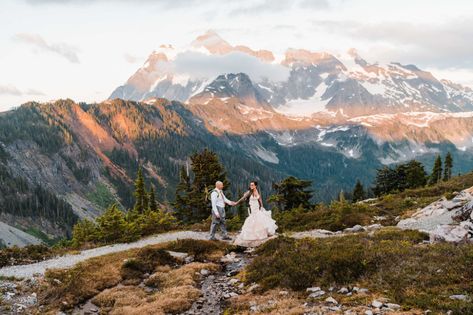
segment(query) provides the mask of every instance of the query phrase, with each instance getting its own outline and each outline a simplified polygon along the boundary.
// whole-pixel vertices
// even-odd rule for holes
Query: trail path
[[[70,254],[31,264],[27,265],[23,265],[11,266],[0,268],[0,276],[20,278],[29,278],[36,274],[40,274],[43,275],[47,269],[56,268],[67,268],[87,259],[113,253],[127,250],[135,248],[139,248],[151,245],[173,241],[180,239],[198,239],[200,240],[208,238],[208,232],[183,231],[179,231],[177,232],[170,232],[139,240],[135,242],[110,245],[82,251],[78,254],[74,255]]]

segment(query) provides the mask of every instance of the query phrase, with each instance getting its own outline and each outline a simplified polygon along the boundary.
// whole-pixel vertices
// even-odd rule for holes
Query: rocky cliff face
[[[450,200],[443,198],[420,210],[415,213],[409,218],[402,220],[398,223],[398,227],[405,229],[416,229],[428,232],[432,241],[462,242],[469,241],[473,241],[473,186],[458,193]]]

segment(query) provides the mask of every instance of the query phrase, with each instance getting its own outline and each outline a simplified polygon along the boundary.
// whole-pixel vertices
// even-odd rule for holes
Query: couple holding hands
[[[249,190],[237,202],[229,200],[224,196],[223,189],[224,185],[221,181],[217,181],[211,193],[212,217],[212,221],[210,231],[210,240],[216,240],[215,233],[219,225],[223,236],[222,240],[231,240],[227,233],[225,222],[225,205],[235,206],[245,201],[248,202],[249,215],[246,219],[239,234],[234,243],[241,246],[252,247],[257,246],[276,234],[277,224],[271,217],[271,212],[264,209],[261,195],[256,181],[251,181]]]

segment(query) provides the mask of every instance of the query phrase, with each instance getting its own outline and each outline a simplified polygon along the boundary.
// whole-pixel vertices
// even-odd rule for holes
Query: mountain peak
[[[232,46],[215,32],[212,30],[208,30],[207,32],[199,36],[193,41],[191,45],[196,48],[203,48],[207,49],[210,53],[215,54],[226,54],[232,50]]]

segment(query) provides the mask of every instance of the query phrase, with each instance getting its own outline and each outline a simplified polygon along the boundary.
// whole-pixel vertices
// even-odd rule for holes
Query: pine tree
[[[360,180],[357,180],[356,184],[353,191],[353,196],[352,201],[355,202],[360,201],[365,199],[365,193],[364,188]]]
[[[310,201],[312,197],[312,191],[307,189],[312,186],[312,182],[308,180],[303,180],[290,176],[278,183],[273,184],[273,188],[277,193],[269,197],[269,201],[277,204],[279,209],[284,211],[293,209],[302,206],[302,208],[307,209],[311,207]]]
[[[445,158],[444,167],[444,171],[443,180],[446,181],[450,179],[452,175],[453,162],[453,158],[450,152],[448,152]]]
[[[90,242],[97,242],[97,227],[95,223],[87,219],[79,221],[73,228],[72,237],[72,245],[77,246]]]
[[[432,185],[438,183],[442,178],[442,161],[440,155],[437,155],[437,156],[435,160],[431,175],[430,176],[429,184]]]
[[[427,182],[427,175],[424,168],[423,164],[421,162],[414,160],[412,160],[405,164],[405,167],[406,165],[405,171],[406,188],[416,188],[425,186]]]
[[[97,218],[97,235],[99,240],[105,243],[110,243],[124,241],[128,239],[128,228],[124,213],[120,210],[116,204],[114,204],[107,209],[101,216]]]
[[[186,223],[191,221],[192,217],[192,210],[189,201],[191,190],[191,182],[186,170],[184,167],[181,167],[180,174],[180,180],[176,188],[175,197],[175,201],[173,205],[176,211],[176,217],[180,220]]]
[[[373,191],[376,196],[380,196],[391,192],[397,188],[397,184],[398,178],[396,170],[394,170],[386,166],[381,169],[377,169],[377,174],[375,180],[375,184],[373,188]]]
[[[137,213],[141,214],[142,213],[147,209],[148,209],[148,198],[147,193],[145,187],[145,183],[141,167],[138,167],[137,177],[134,184],[135,189],[134,193],[135,201],[134,209]]]
[[[153,185],[151,185],[148,198],[149,202],[149,210],[154,212],[158,210],[158,206],[156,200],[155,194],[155,190]]]
[[[191,207],[192,215],[191,221],[199,221],[204,220],[209,217],[210,213],[209,206],[209,202],[207,198],[209,192],[214,186],[216,181],[222,181],[224,184],[224,190],[229,189],[229,183],[224,168],[218,158],[217,154],[205,148],[202,152],[193,154],[191,158],[192,171],[194,175],[194,179],[191,185],[191,190],[189,195],[188,204]]]

